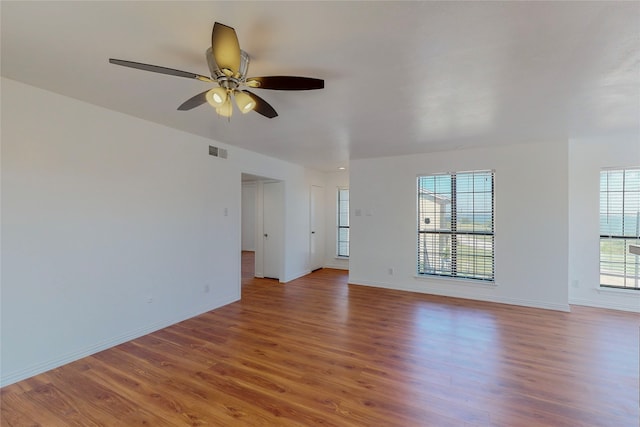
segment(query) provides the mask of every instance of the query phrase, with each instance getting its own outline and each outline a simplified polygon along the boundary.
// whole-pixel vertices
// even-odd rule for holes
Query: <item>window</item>
[[[629,244],[640,244],[640,168],[627,168],[629,169],[602,170],[600,175],[600,286],[639,290],[640,256],[629,253]]]
[[[337,256],[342,257],[349,257],[349,190],[345,188],[338,188],[337,218]]]
[[[470,171],[418,177],[417,193],[418,215],[418,227],[417,274],[473,279],[494,282],[494,175],[493,171]]]

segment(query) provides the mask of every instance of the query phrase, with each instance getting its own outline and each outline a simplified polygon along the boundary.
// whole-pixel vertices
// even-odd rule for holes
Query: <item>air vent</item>
[[[226,159],[227,157],[227,150],[225,149],[213,146],[209,146],[209,155]]]

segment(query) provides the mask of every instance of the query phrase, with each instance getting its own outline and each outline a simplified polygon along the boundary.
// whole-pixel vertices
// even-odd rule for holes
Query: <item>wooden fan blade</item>
[[[213,80],[211,78],[193,73],[188,72],[155,65],[140,63],[136,62],[117,59],[110,58],[109,61],[110,63],[127,67],[148,71],[164,74],[188,78],[196,79],[207,82],[212,82]]]
[[[268,76],[264,77],[254,77],[248,78],[246,82],[247,86],[254,88],[278,90],[311,90],[324,88],[324,80],[315,78],[291,76]]]
[[[206,95],[209,90],[207,90],[194,96],[186,101],[178,107],[178,110],[183,111],[190,110],[203,104],[207,102]]]
[[[212,33],[212,50],[215,61],[220,70],[229,76],[238,75],[241,61],[241,54],[238,39],[235,30],[231,27],[215,22]]]
[[[256,106],[254,107],[254,111],[268,118],[273,118],[278,116],[278,115],[274,108],[268,103],[263,99],[251,92],[244,90],[241,91],[247,94],[256,102]]]

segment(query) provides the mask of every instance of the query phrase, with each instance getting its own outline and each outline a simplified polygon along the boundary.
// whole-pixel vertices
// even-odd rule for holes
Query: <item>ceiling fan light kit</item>
[[[238,90],[235,94],[235,100],[238,107],[241,112],[245,114],[253,110],[256,106],[256,102],[246,93]]]
[[[229,97],[226,100],[220,107],[216,108],[216,111],[220,116],[228,118],[232,116],[233,108],[232,102],[231,101]]]
[[[210,90],[206,93],[206,100],[212,107],[217,108],[221,107],[225,102],[228,97],[227,90],[221,87],[217,87]]]
[[[217,83],[218,86],[194,96],[186,101],[177,108],[182,111],[189,110],[208,102],[220,116],[231,118],[233,111],[233,97],[239,110],[244,114],[254,111],[268,118],[273,118],[278,115],[274,108],[263,99],[249,91],[240,89],[243,86],[259,89],[282,90],[311,90],[324,88],[324,80],[309,77],[285,76],[247,77],[250,58],[246,52],[240,49],[236,33],[233,28],[217,22],[213,25],[211,47],[206,50],[205,54],[211,77],[160,66],[110,58],[109,63],[137,69],[181,77],[190,78],[209,83]]]

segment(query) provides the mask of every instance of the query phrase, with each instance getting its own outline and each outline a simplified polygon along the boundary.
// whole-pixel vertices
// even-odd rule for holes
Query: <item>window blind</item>
[[[337,216],[338,214],[337,247],[337,255],[341,257],[349,257],[349,190],[345,188],[340,188],[338,191],[338,209]]]
[[[422,176],[418,177],[418,243],[417,270],[419,274],[445,276],[490,281],[494,281],[494,171],[471,171]]]
[[[629,244],[640,244],[640,168],[627,168],[625,169],[610,169],[602,170],[600,174],[600,282],[601,286],[632,289],[639,289],[640,256],[629,253]]]

